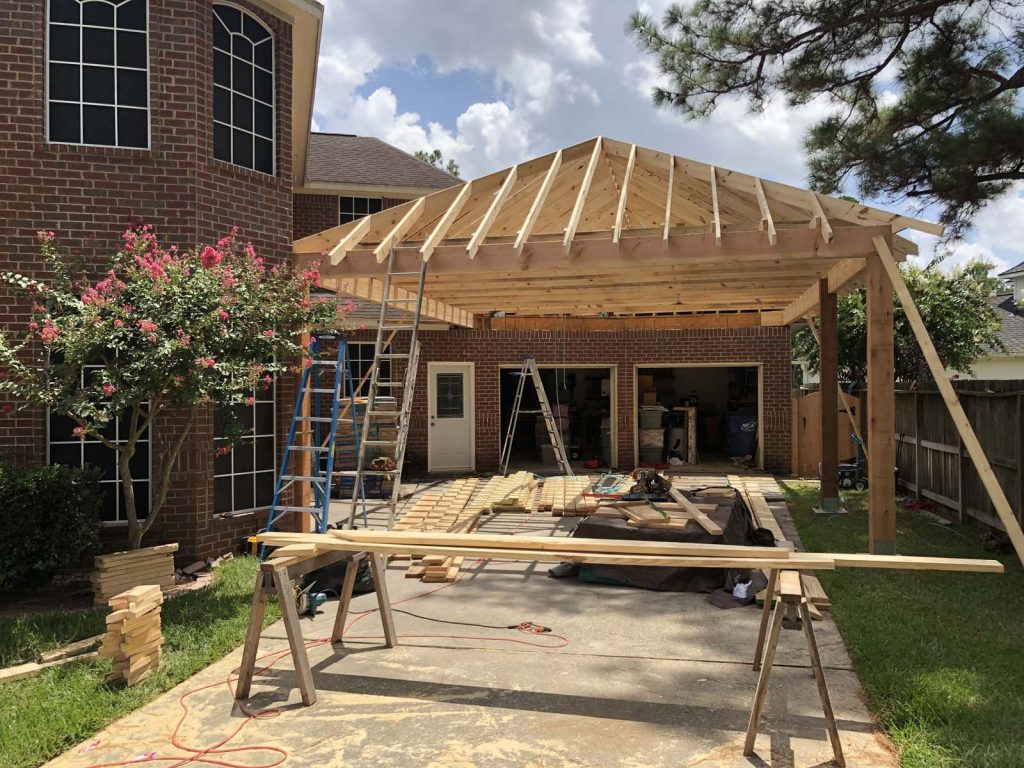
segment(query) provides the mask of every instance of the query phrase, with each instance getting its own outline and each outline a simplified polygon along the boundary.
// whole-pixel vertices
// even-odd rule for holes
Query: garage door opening
[[[548,367],[540,365],[539,369],[547,398],[561,428],[561,433],[572,468],[579,473],[612,466],[614,461],[614,429],[610,406],[614,400],[614,370],[610,367]],[[526,380],[521,410],[513,439],[509,471],[530,471],[547,475],[557,473],[558,469],[543,418],[538,412],[539,404],[532,381]],[[508,366],[500,369],[500,415],[499,452],[504,442],[510,422],[521,368]]]
[[[761,423],[760,368],[754,365],[706,366],[677,365],[637,367],[637,457],[640,465],[699,466],[705,469],[740,466],[761,467]]]

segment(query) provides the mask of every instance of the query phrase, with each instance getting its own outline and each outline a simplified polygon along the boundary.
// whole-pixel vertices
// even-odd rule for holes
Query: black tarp
[[[572,535],[588,538],[694,543],[710,543],[753,546],[753,529],[752,516],[738,495],[732,500],[719,503],[716,509],[707,515],[723,529],[722,535],[709,534],[698,523],[692,521],[682,528],[630,527],[625,520],[602,517],[582,518]],[[636,587],[664,591],[710,592],[723,587],[731,587],[737,581],[749,581],[749,570],[642,566],[590,565],[586,569],[599,580],[609,580]],[[707,504],[711,498],[692,498],[695,503]]]

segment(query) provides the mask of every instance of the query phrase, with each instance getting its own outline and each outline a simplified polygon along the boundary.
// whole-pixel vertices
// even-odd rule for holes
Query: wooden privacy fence
[[[898,391],[896,395],[895,432],[897,444],[897,463],[901,485],[921,498],[937,502],[957,512],[960,520],[969,517],[1005,531],[967,453],[940,394],[934,390]],[[1024,380],[1001,381],[956,381],[954,385],[962,405],[993,468],[996,478],[1009,500],[1018,521],[1022,519],[1024,505]]]
[[[821,457],[821,394],[818,390],[804,393],[794,393],[792,400],[792,417],[791,470],[797,477],[811,477],[815,478],[819,476]],[[856,449],[852,437],[852,428],[849,416],[841,400],[836,413],[839,456],[840,462],[856,456]],[[857,421],[860,434],[864,434],[862,423],[860,398],[843,392],[842,398]]]

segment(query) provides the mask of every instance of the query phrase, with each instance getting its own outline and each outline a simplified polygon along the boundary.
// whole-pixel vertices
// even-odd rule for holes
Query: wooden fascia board
[[[630,268],[677,267],[681,264],[717,264],[739,266],[744,262],[773,260],[782,263],[788,260],[821,258],[834,259],[861,258],[872,249],[871,238],[881,233],[889,234],[888,225],[873,227],[857,226],[837,227],[831,243],[823,244],[816,231],[801,227],[778,229],[778,245],[768,250],[764,233],[757,229],[723,232],[722,246],[717,246],[712,235],[703,227],[699,231],[671,233],[668,248],[664,247],[660,230],[641,236],[624,235],[618,245],[612,244],[610,237],[577,238],[567,255],[560,240],[531,240],[531,261],[526,265],[514,258],[514,244],[510,242],[481,243],[475,260],[467,259],[465,246],[461,244],[438,245],[431,260],[431,274],[468,274],[554,270],[572,265],[585,266],[596,272],[603,269]],[[385,274],[385,265],[378,264],[371,250],[354,250],[338,265],[328,266],[320,271],[325,275],[348,276],[375,276]],[[418,271],[420,263],[418,247],[401,246],[396,249],[396,271]]]

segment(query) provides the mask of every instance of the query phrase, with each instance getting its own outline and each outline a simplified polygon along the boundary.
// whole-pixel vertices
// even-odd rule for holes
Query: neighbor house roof
[[[1001,329],[998,334],[1000,339],[1005,347],[1005,351],[999,350],[990,350],[991,354],[996,356],[1003,355],[1024,355],[1024,313],[1016,308],[1013,293],[1009,294],[997,294],[991,298],[991,303],[997,314],[1001,323]]]
[[[1020,275],[1024,275],[1024,260],[1016,265],[1010,268],[999,274],[999,277],[1008,277]]]
[[[333,133],[311,133],[305,178],[306,188],[326,186],[339,191],[343,188],[356,192],[400,195],[417,197],[460,184],[461,180],[377,138]]]
[[[447,317],[491,314],[600,316],[713,311],[760,312],[764,324],[784,324],[801,319],[817,307],[819,279],[827,277],[831,291],[841,291],[862,274],[877,237],[888,241],[898,260],[915,251],[913,243],[895,234],[906,227],[941,235],[941,225],[603,137],[598,137],[296,241],[292,248],[299,258],[321,259],[321,278],[359,296],[362,288],[379,290],[393,252],[398,275],[391,285],[415,290],[419,266],[428,261],[426,294],[428,314]]]

